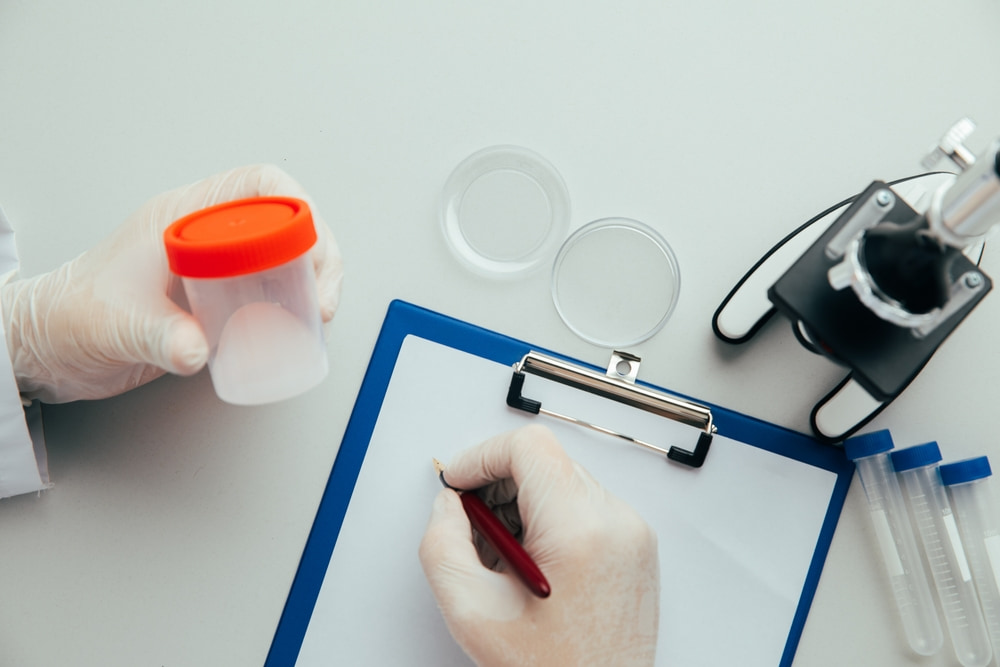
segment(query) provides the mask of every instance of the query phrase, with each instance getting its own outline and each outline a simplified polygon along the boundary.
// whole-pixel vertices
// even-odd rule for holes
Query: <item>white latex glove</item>
[[[523,544],[549,582],[552,592],[546,600],[535,597],[513,575],[486,568],[477,554],[468,521],[456,492],[445,488],[435,500],[431,518],[419,550],[422,566],[450,631],[463,650],[479,665],[574,665],[653,665],[655,657],[659,609],[659,579],[656,535],[629,505],[610,494],[566,454],[551,432],[544,427],[532,426],[496,437],[461,454],[448,464],[443,476],[455,488],[475,489],[503,479],[508,491],[514,490],[523,528]],[[486,497],[487,504],[506,494],[502,489]]]
[[[147,202],[100,244],[50,273],[10,282],[0,287],[0,303],[10,356],[21,397],[55,403],[114,396],[150,381],[167,372],[183,375],[194,374],[206,364],[209,346],[197,322],[169,298],[180,282],[169,272],[163,242],[163,231],[174,221],[197,210],[226,201],[262,195],[292,196],[310,201],[302,187],[281,169],[268,165],[254,165],[225,172],[160,195]],[[319,241],[311,248],[323,321],[331,320],[339,302],[342,268],[339,250],[331,232],[310,202]]]

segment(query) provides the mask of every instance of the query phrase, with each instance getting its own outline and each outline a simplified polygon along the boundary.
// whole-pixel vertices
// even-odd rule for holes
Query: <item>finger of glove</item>
[[[311,255],[316,278],[318,299],[323,322],[330,322],[339,304],[342,283],[343,267],[340,250],[332,232],[306,191],[294,178],[276,166],[267,164],[258,164],[241,167],[215,175],[181,189],[178,208],[169,217],[171,221],[200,209],[227,201],[260,196],[286,196],[305,200],[309,205],[317,235],[317,241],[311,250]]]
[[[193,317],[174,302],[169,295],[169,280],[166,276],[166,261],[156,244],[148,240],[136,240],[129,244],[116,243],[106,252],[97,252],[94,257],[87,255],[77,259],[65,272],[52,275],[51,279],[71,282],[87,275],[92,285],[90,304],[78,300],[73,307],[98,308],[106,315],[91,322],[98,331],[104,330],[101,353],[111,359],[149,364],[175,374],[190,375],[201,369],[208,360],[208,345],[201,328]]]
[[[253,166],[235,170],[237,178],[250,183],[252,190],[255,184],[257,192],[253,194],[246,194],[245,187],[240,197],[267,195],[293,196],[304,200],[309,204],[317,234],[317,241],[312,250],[312,256],[322,317],[324,322],[330,321],[339,304],[343,271],[342,259],[339,247],[330,228],[319,211],[315,203],[302,186],[284,171],[272,165],[251,165]]]
[[[343,264],[339,248],[332,233],[324,222],[314,215],[314,220],[318,236],[317,241],[312,250],[313,265],[316,277],[317,293],[321,316],[323,323],[331,321],[339,305],[342,290],[343,272]]]
[[[550,471],[561,476],[572,475],[573,463],[550,430],[540,425],[529,425],[494,437],[461,452],[450,461],[445,472],[448,484],[460,489],[477,489],[502,480],[512,479],[517,488],[523,490],[525,483],[542,471]]]
[[[577,485],[571,484],[575,474],[574,464],[552,433],[545,427],[533,425],[499,435],[460,453],[448,464],[445,474],[448,483],[457,488],[475,489],[499,480],[512,479],[517,489],[517,496],[521,517],[529,524],[528,517],[539,516],[538,509],[549,498],[572,502],[571,496],[578,492]]]
[[[207,363],[209,352],[208,344],[203,332],[196,320],[167,299],[159,299],[159,309],[136,313],[125,326],[118,329],[112,353],[118,352],[122,358],[152,365],[177,375],[191,375],[197,372]]]
[[[464,618],[481,615],[510,617],[518,615],[523,608],[526,592],[514,578],[490,570],[482,564],[473,542],[471,526],[458,496],[453,490],[444,489],[436,496],[429,522],[419,548],[419,558],[426,577],[446,619]]]
[[[203,331],[197,321],[182,311],[178,311],[177,315],[169,325],[165,338],[163,364],[155,364],[163,369],[176,374],[185,376],[194,374],[201,370],[206,364],[209,356],[209,347]]]

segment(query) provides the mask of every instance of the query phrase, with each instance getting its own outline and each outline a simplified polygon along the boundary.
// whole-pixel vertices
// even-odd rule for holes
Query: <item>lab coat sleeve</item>
[[[0,498],[38,491],[50,487],[44,439],[41,424],[40,407],[37,402],[26,406],[22,403],[7,350],[7,344],[4,328],[0,325],[0,339],[4,340],[0,352]],[[18,261],[13,231],[4,214],[0,208],[0,285],[16,277]]]

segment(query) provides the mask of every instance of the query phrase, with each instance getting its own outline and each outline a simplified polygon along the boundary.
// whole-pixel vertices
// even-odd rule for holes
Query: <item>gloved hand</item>
[[[523,530],[523,544],[549,582],[553,593],[546,599],[535,598],[512,574],[487,569],[478,557],[457,492],[445,488],[435,500],[430,521],[420,547],[420,561],[452,636],[478,665],[574,665],[652,665],[655,657],[659,609],[659,579],[656,535],[634,510],[601,487],[587,472],[570,459],[548,428],[531,426],[496,437],[463,453],[450,462],[443,476],[455,488],[474,489],[505,479],[496,497],[514,489]]]
[[[166,372],[190,376],[207,363],[208,345],[198,323],[169,298],[179,282],[169,271],[162,239],[165,228],[180,217],[217,203],[261,195],[291,196],[309,200],[301,186],[281,169],[268,165],[256,165],[235,169],[165,193],[149,200],[103,242],[52,272],[35,277],[8,282],[0,287],[3,325],[17,383],[23,398],[55,403],[114,396],[153,380]],[[311,249],[323,322],[331,320],[339,302],[342,268],[339,250],[331,232],[310,202],[319,241]]]

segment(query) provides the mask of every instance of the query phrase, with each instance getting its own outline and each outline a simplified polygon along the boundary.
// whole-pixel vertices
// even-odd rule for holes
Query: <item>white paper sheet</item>
[[[496,434],[539,419],[553,429],[569,453],[609,489],[634,506],[657,531],[661,558],[662,599],[657,664],[689,667],[730,665],[774,667],[780,661],[837,478],[837,474],[717,435],[704,467],[695,470],[668,462],[647,450],[578,426],[509,409],[504,404],[511,368],[410,335],[404,342],[299,654],[298,665],[470,665],[449,635],[422,572],[416,553],[439,485],[430,458],[446,461],[456,452]],[[529,375],[523,394],[542,401],[546,408],[582,418],[656,444],[694,447],[698,431],[657,416]]]

